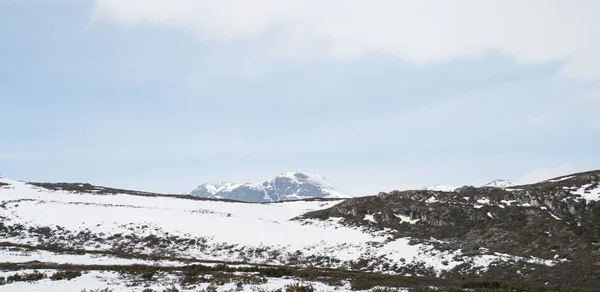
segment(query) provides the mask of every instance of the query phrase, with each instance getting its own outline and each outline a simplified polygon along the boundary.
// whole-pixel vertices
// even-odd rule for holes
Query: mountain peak
[[[274,202],[288,200],[295,200],[311,198],[341,198],[349,196],[334,189],[328,181],[322,176],[318,174],[299,172],[285,172],[270,180],[247,183],[217,182],[205,183],[188,193],[191,195],[208,198],[229,199],[250,202]]]
[[[280,177],[298,180],[306,180],[311,174],[300,172],[285,172],[281,174],[277,177]]]
[[[310,183],[310,182],[318,184],[323,186],[332,187],[329,181],[323,176],[319,174],[304,172],[283,172],[279,177],[283,178],[287,178],[298,182],[305,183]]]

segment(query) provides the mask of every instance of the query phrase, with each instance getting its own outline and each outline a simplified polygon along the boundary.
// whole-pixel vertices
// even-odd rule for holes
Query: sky
[[[600,168],[600,0],[455,0],[451,1],[409,0],[301,0],[208,1],[202,0],[0,0],[0,175],[27,181],[76,181],[125,188],[181,194],[207,181],[248,182],[270,178],[290,170],[323,174],[336,188],[354,195],[368,195],[395,189],[416,188],[430,184],[476,185],[500,178],[532,182],[574,172]]]

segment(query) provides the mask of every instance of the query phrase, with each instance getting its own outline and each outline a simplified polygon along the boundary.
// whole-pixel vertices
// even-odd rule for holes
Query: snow
[[[80,277],[75,278],[69,281],[54,281],[47,279],[29,283],[30,282],[17,282],[0,286],[0,292],[25,291],[38,291],[51,292],[74,291],[80,291],[83,289],[93,290],[91,289],[103,289],[109,287],[114,292],[128,292],[132,290],[128,287],[123,283],[122,285],[117,284],[120,276],[114,272],[101,272],[94,271],[85,273]],[[14,274],[15,272],[7,273],[7,275]],[[19,271],[22,272],[33,272],[31,271]],[[39,271],[43,273],[47,271]]]
[[[508,206],[510,206],[517,203],[517,201],[515,200],[502,200],[499,202]],[[517,205],[515,206],[526,207],[531,207],[532,205],[528,203],[524,203],[524,204]],[[548,208],[544,206],[541,206],[540,209],[545,210]]]
[[[516,192],[518,191],[522,191],[525,189],[517,188],[505,188],[506,191]]]
[[[265,194],[263,200],[272,201],[268,194],[267,189],[272,186],[275,180],[283,178],[289,180],[293,183],[299,185],[309,184],[321,188],[322,192],[326,194],[328,198],[346,198],[350,197],[348,194],[335,190],[329,181],[319,174],[295,172],[285,172],[275,178],[269,180],[246,183],[235,183],[226,181],[222,182],[212,182],[200,185],[199,187],[187,193],[188,194],[194,194],[194,192],[198,192],[202,193],[203,190],[209,194],[212,199],[220,195],[218,194],[228,193],[232,192],[239,188],[244,188],[244,187],[259,191],[263,191]],[[292,199],[305,199],[305,196],[299,196],[295,194],[284,193],[279,195],[287,200]]]
[[[322,176],[318,174],[301,172],[286,172],[282,174],[281,173],[280,177],[284,177],[289,179],[295,182],[300,183],[307,181],[311,182],[327,187],[332,187],[332,186],[328,180],[327,180]],[[303,178],[301,179],[297,178],[299,177]]]
[[[204,250],[192,247],[182,250],[180,256],[209,260],[240,261],[238,250],[250,248],[263,248],[280,251],[283,256],[270,263],[285,263],[285,254],[300,251],[306,256],[329,256],[347,261],[353,261],[370,256],[377,249],[371,244],[387,242],[388,234],[373,234],[360,229],[342,226],[335,218],[327,221],[311,220],[289,220],[307,212],[330,207],[342,201],[312,202],[303,201],[259,204],[213,201],[198,201],[166,197],[145,197],[125,195],[98,195],[60,191],[51,191],[18,182],[11,182],[11,188],[0,189],[0,203],[6,203],[6,224],[22,224],[26,226],[60,226],[73,233],[90,230],[97,234],[103,233],[108,237],[118,233],[124,234],[135,233],[140,237],[152,234],[158,236],[170,235],[186,238],[206,238],[208,248]],[[137,263],[135,260],[124,260],[107,257],[57,255],[45,252],[31,252],[28,259],[53,262],[86,264],[94,261],[117,264]],[[12,253],[2,253],[6,261],[21,262],[26,260],[24,254]],[[2,240],[15,243],[26,243],[36,239],[29,237],[22,238],[16,237]],[[253,263],[266,263],[266,259],[257,254],[249,259]],[[217,250],[212,247],[233,245],[236,249]],[[90,250],[111,248],[100,243],[100,247],[86,246]],[[400,220],[410,223],[418,221],[400,217]],[[374,222],[373,214],[366,219]],[[144,230],[138,227],[147,226]]]
[[[511,205],[514,203],[516,203],[516,200],[501,200],[500,202],[503,204],[510,206]]]
[[[229,192],[241,186],[241,184],[238,184],[230,182],[216,182],[214,183],[210,183],[203,185],[207,192],[208,192],[213,195],[215,195],[222,192]]]
[[[145,265],[176,266],[182,266],[186,264],[174,261],[153,261],[134,259],[129,259],[113,257],[102,255],[85,254],[81,255],[69,254],[59,254],[41,250],[31,251],[11,249],[4,247],[0,247],[0,262],[4,262],[21,263],[33,261],[47,262],[61,264],[90,265],[132,265],[136,264]]]
[[[318,185],[327,193],[329,198],[346,198],[350,197],[348,194],[335,190],[331,184],[324,176],[317,174],[304,172],[300,173],[296,172],[286,172],[279,176],[289,178],[298,183],[310,183]],[[307,178],[299,180],[297,176],[303,177]]]
[[[163,197],[142,197],[126,195],[109,195],[75,194],[63,191],[52,192],[45,190],[38,190],[23,183],[13,183],[14,190],[2,189],[0,195],[1,201],[22,200],[17,203],[7,203],[9,219],[13,223],[18,223],[30,226],[61,226],[68,230],[76,233],[87,228],[110,235],[118,233],[129,233],[128,227],[132,225],[146,225],[150,227],[141,234],[153,234],[157,230],[184,237],[204,237],[215,243],[224,243],[258,247],[264,245],[293,250],[302,249],[309,245],[320,244],[324,241],[333,246],[347,242],[366,242],[374,238],[356,229],[327,227],[305,224],[289,220],[308,211],[329,207],[341,201],[315,202],[287,202],[267,204],[255,204],[212,201],[200,201]]]
[[[401,222],[405,222],[410,224],[414,224],[419,221],[421,220],[419,219],[417,219],[411,220],[409,216],[401,215],[394,214],[394,216],[395,216],[400,219]]]
[[[382,256],[399,261],[403,259],[408,262],[412,261],[420,255],[419,249],[419,245],[409,245],[409,240],[402,238],[391,242],[387,243],[380,248],[378,252],[377,256]]]
[[[490,199],[488,198],[481,198],[483,199],[479,199],[476,201],[480,204],[485,205],[489,205],[490,201]]]
[[[37,292],[48,292],[81,291],[85,289],[90,292],[91,290],[108,288],[113,292],[122,292],[141,291],[147,287],[155,291],[162,291],[168,288],[174,287],[182,291],[191,291],[193,290],[185,290],[179,284],[176,277],[165,276],[159,281],[145,282],[144,287],[132,291],[131,282],[116,272],[94,271],[83,272],[82,276],[69,280],[53,281],[49,279],[45,279],[33,282],[17,282],[0,286],[0,292],[26,291]],[[217,291],[272,291],[290,284],[299,283],[306,285],[312,285],[316,291],[332,292],[333,291],[349,291],[351,287],[347,282],[342,287],[337,287],[318,282],[304,281],[300,281],[287,277],[282,278],[267,278],[268,282],[264,284],[256,285],[244,285],[243,289],[237,290],[236,283],[227,283],[220,286],[216,286]],[[211,284],[207,283],[202,283],[197,285],[194,291],[198,291],[206,288]],[[0,276],[4,277],[15,274],[17,272],[0,272]],[[40,270],[39,272],[51,275],[55,270]],[[34,270],[23,270],[18,273],[32,273]]]
[[[306,219],[302,220],[290,220],[307,212],[331,207],[343,201],[300,201],[258,204],[231,202],[190,200],[171,197],[145,197],[122,194],[114,195],[100,195],[46,190],[23,183],[2,178],[1,181],[11,184],[8,188],[0,188],[0,204],[5,205],[1,215],[5,217],[4,224],[22,224],[26,226],[59,226],[72,233],[89,230],[96,234],[104,233],[106,238],[116,234],[135,234],[139,237],[154,235],[161,237],[174,236],[193,239],[202,238],[207,241],[203,249],[192,245],[170,250],[178,256],[206,260],[241,261],[240,251],[248,251],[252,254],[246,263],[258,263],[285,264],[289,254],[301,252],[304,257],[325,256],[340,260],[328,266],[347,268],[349,262],[363,259],[386,262],[400,266],[408,264],[423,263],[439,272],[451,269],[462,262],[453,258],[462,255],[461,251],[437,251],[431,244],[423,243],[411,245],[408,238],[393,238],[388,231],[372,231],[367,229],[342,225],[340,217],[327,220]],[[121,259],[104,256],[55,254],[41,251],[29,252],[0,250],[0,261],[22,262],[28,259],[47,262],[84,264],[93,263],[122,264],[143,263],[144,261]],[[90,273],[73,281],[88,281],[76,287],[102,288],[95,276],[114,277],[109,273]],[[5,242],[35,244],[36,238],[30,236],[3,238]],[[275,258],[251,251],[258,249],[280,252],[281,256]],[[41,280],[39,291],[54,291],[54,283]],[[419,219],[412,220],[406,215],[395,215],[400,221],[415,224]],[[98,246],[85,246],[90,250],[103,250],[112,247],[106,243]],[[20,287],[11,285],[0,287],[0,291],[18,291]],[[483,264],[502,257],[492,256],[475,260]],[[137,252],[150,253],[156,250],[135,247]],[[374,214],[365,215],[365,220],[375,223]],[[160,265],[179,265],[179,262],[161,262]],[[489,199],[481,199],[477,202],[489,203]],[[475,259],[465,255],[462,260]],[[70,291],[69,286],[61,291]],[[431,201],[437,199],[432,195]]]
[[[387,258],[393,258],[400,262],[404,258],[407,262],[419,260],[427,266],[433,267],[436,271],[449,270],[463,263],[469,263],[475,268],[484,271],[493,263],[502,262],[511,262],[524,261],[524,262],[551,266],[566,260],[555,258],[551,260],[546,260],[534,257],[530,257],[526,258],[502,253],[484,254],[473,256],[464,256],[461,250],[451,251],[439,251],[430,246],[416,245],[410,245],[406,239],[399,239],[386,244],[380,248],[377,256],[384,256]],[[485,249],[481,249],[482,253],[490,252]],[[438,276],[441,274],[438,271]],[[425,257],[422,255],[428,255]]]
[[[430,186],[425,186],[420,189],[422,190],[433,191],[448,192],[452,192],[461,186],[451,185],[428,185]]]
[[[365,215],[364,220],[367,221],[374,223],[378,223],[377,222],[374,218],[374,215]]]
[[[506,188],[514,185],[514,183],[512,180],[506,179],[498,179],[481,186],[483,187],[487,187]]]
[[[572,194],[578,195],[582,197],[584,199],[590,201],[600,201],[600,185],[596,185],[594,186],[596,187],[592,188],[593,184],[587,184],[582,186],[578,189],[577,190],[572,192]]]
[[[438,202],[438,199],[434,196],[432,196],[424,202],[429,203],[434,203]]]
[[[548,180],[548,182],[558,182],[570,179],[575,177],[577,176],[568,176],[566,177],[565,177],[553,179]]]
[[[493,219],[494,218],[492,214],[489,212],[487,212],[487,216]]]

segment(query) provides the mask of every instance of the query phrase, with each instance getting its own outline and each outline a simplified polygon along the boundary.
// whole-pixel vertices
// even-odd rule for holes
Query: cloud
[[[534,170],[524,174],[520,178],[517,183],[520,184],[528,184],[535,183],[556,177],[573,173],[578,171],[571,165],[558,165],[560,166],[548,167],[540,167]]]
[[[277,41],[265,41],[265,53],[277,58],[320,58],[353,59],[372,54],[390,55],[409,63],[420,65],[434,64],[459,58],[474,58],[490,52],[498,52],[512,56],[521,63],[556,62],[563,64],[560,75],[587,81],[600,81],[600,49],[600,1],[592,0],[573,1],[569,0],[502,0],[492,1],[470,0],[441,1],[427,0],[384,0],[362,1],[334,0],[305,0],[299,1],[261,0],[250,1],[242,0],[219,1],[197,0],[96,0],[93,21],[111,20],[126,26],[149,25],[190,31],[205,41],[225,42],[271,36]]]

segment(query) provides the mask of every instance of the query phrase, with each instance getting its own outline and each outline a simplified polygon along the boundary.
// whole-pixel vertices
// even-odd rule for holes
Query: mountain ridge
[[[303,172],[285,172],[271,179],[261,181],[245,183],[237,183],[226,181],[209,182],[202,184],[186,194],[205,198],[222,199],[228,199],[249,202],[263,203],[315,198],[346,198],[351,196],[337,190],[322,176],[318,174]]]

